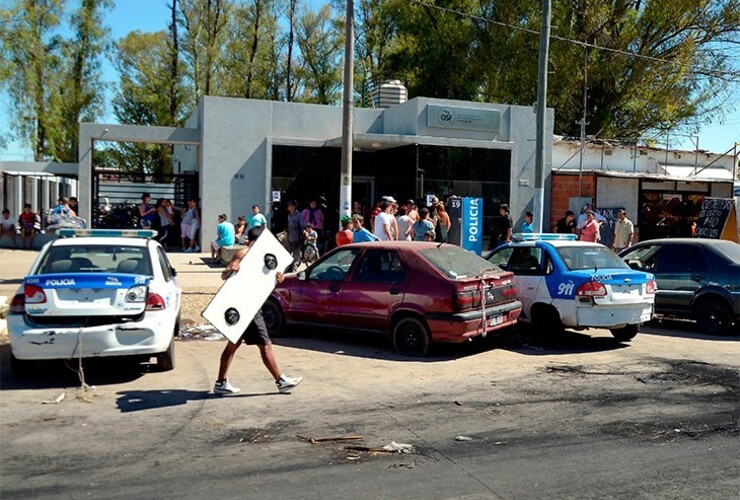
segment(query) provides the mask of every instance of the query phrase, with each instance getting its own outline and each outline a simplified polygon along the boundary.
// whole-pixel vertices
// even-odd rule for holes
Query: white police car
[[[621,341],[631,340],[638,332],[639,324],[651,320],[657,286],[653,274],[633,270],[613,252],[604,245],[574,240],[576,235],[552,234],[515,234],[510,243],[499,246],[486,258],[492,263],[515,274],[519,298],[523,305],[520,322],[529,323],[544,333],[561,333],[564,328],[581,329],[591,327],[609,329],[614,337]]]
[[[28,360],[75,359],[79,357],[136,356],[146,360],[155,355],[162,371],[174,369],[174,336],[178,335],[181,292],[173,269],[161,245],[152,238],[157,232],[142,230],[59,230],[61,236],[70,236],[51,241],[43,247],[11,303],[8,318],[8,327],[13,368],[18,371],[28,368]]]

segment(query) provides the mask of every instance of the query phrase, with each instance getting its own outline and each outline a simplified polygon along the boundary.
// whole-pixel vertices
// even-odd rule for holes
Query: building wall
[[[543,223],[543,231],[553,231],[558,220],[565,216],[565,212],[569,210],[573,211],[577,217],[579,213],[578,205],[582,203],[582,199],[589,198],[593,204],[596,196],[596,182],[595,175],[591,173],[587,173],[582,175],[579,182],[579,175],[571,173],[553,173],[551,177],[551,201],[549,215],[549,220],[550,224],[547,228]],[[572,203],[572,199],[577,201]]]
[[[227,213],[231,219],[247,213],[250,206],[256,203],[264,208],[270,204],[272,144],[324,146],[328,140],[335,144],[342,134],[342,107],[215,97],[205,97],[200,103],[197,122],[202,133],[199,160],[203,226],[201,240],[204,245],[214,236],[218,213]],[[531,107],[497,105],[422,98],[417,98],[387,109],[355,108],[353,116],[354,134],[393,134],[439,140],[439,145],[460,147],[470,140],[470,147],[486,147],[512,150],[510,201],[513,216],[518,222],[526,210],[532,210],[534,189],[535,140],[536,116]],[[501,111],[501,125],[497,133],[466,130],[428,127],[426,113],[429,103]],[[544,186],[548,185],[552,150],[549,142],[546,146]],[[552,135],[553,111],[548,109],[546,136]],[[549,191],[545,190],[545,208],[549,202]],[[192,118],[188,127],[195,127]]]

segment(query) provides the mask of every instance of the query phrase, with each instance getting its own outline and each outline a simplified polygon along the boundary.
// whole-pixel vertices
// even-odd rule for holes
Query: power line
[[[732,71],[726,71],[722,72],[688,63],[683,63],[679,61],[663,59],[655,57],[598,45],[551,34],[550,37],[556,40],[577,45],[581,47],[595,49],[654,62],[670,64],[686,68],[725,80],[729,82],[740,82],[740,72]],[[532,29],[506,23],[448,8],[431,4],[418,0],[408,0],[412,3],[425,7],[445,12],[451,14],[503,27],[522,32],[539,36],[541,32]]]

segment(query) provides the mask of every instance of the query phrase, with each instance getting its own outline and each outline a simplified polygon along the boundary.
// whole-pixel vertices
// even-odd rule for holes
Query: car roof
[[[641,241],[638,244],[684,244],[707,245],[711,246],[718,245],[727,245],[738,244],[732,241],[721,239],[699,238],[664,238],[662,239],[656,239]]]
[[[341,246],[340,248],[366,248],[368,247],[373,248],[396,249],[407,249],[418,250],[426,248],[433,248],[441,245],[458,247],[457,245],[435,242],[427,242],[402,240],[400,241],[380,241],[356,243]]]
[[[146,247],[147,245],[148,239],[143,238],[121,237],[73,237],[69,238],[60,238],[52,242],[52,246],[56,247],[65,246],[102,245],[112,245],[140,247]]]
[[[606,248],[605,246],[599,243],[575,240],[528,240],[530,241],[510,242],[508,246],[515,247],[529,247],[536,246],[536,244],[546,244],[557,248],[562,247],[602,247]]]

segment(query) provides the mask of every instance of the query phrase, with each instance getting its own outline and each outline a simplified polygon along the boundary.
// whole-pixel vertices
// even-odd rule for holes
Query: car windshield
[[[572,271],[595,269],[629,269],[629,266],[611,250],[604,246],[566,246],[555,248],[568,269]]]
[[[152,275],[151,261],[148,257],[146,248],[142,247],[111,245],[88,245],[86,246],[59,246],[50,248],[40,265],[38,274],[78,273],[95,272]]]
[[[450,279],[457,279],[468,278],[477,276],[486,271],[492,271],[497,270],[491,263],[471,252],[466,251],[459,247],[454,245],[438,245],[438,246],[423,249],[419,253],[435,267]]]

